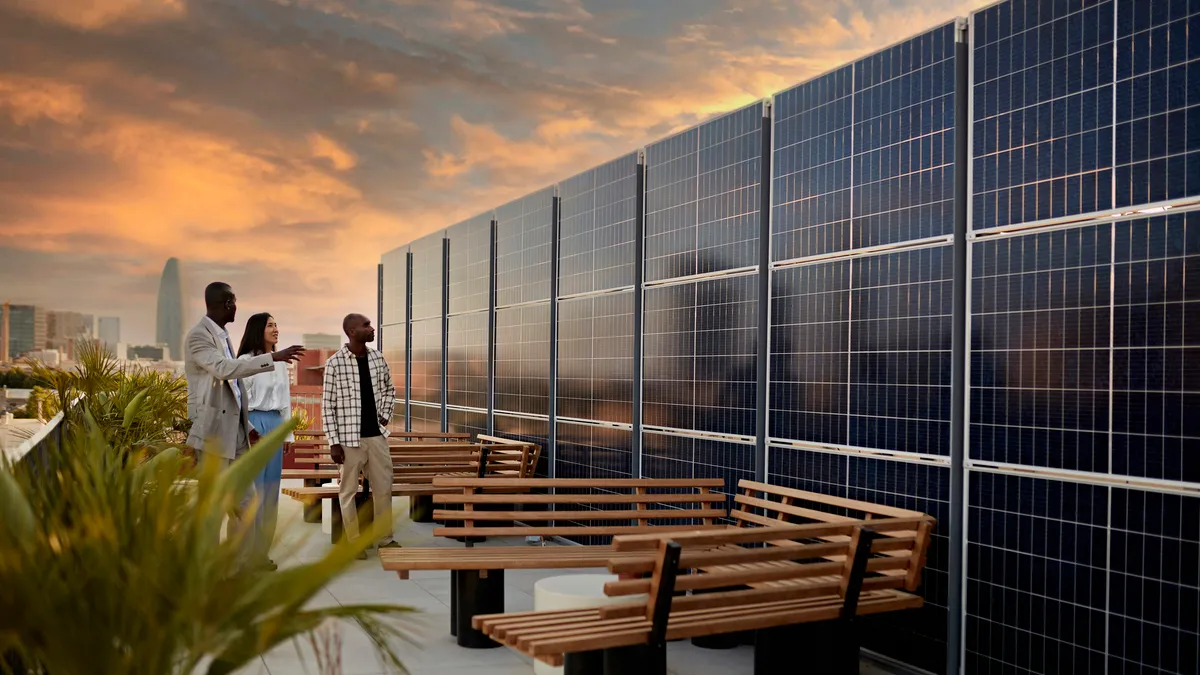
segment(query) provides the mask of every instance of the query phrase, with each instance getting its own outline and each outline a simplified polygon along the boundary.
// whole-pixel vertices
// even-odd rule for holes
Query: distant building
[[[31,361],[37,361],[51,367],[58,367],[64,362],[63,353],[56,349],[42,349],[40,350],[34,350],[26,353],[25,358]]]
[[[103,346],[108,347],[111,352],[121,340],[120,317],[102,317],[98,318],[97,337]]]
[[[46,311],[41,307],[30,305],[10,305],[8,309],[9,343],[9,358],[13,359],[21,357],[33,351],[45,349],[47,337]]]
[[[25,407],[32,395],[32,389],[0,387],[0,413],[21,409]]]
[[[181,278],[182,274],[179,260],[171,257],[166,263],[161,276],[158,293],[155,342],[169,348],[171,354],[182,355],[182,344],[184,332],[184,303]]]
[[[171,352],[169,346],[162,344],[156,345],[137,345],[128,347],[123,357],[130,360],[171,361]]]
[[[61,351],[69,359],[74,359],[76,348],[85,342],[92,339],[94,330],[92,316],[70,311],[48,311],[46,315],[47,331],[47,347]]]
[[[303,334],[302,344],[305,349],[313,350],[326,349],[335,351],[341,348],[343,341],[342,337],[338,335],[319,333]]]
[[[0,363],[6,363],[11,361],[10,342],[10,303],[6,302],[0,305]]]
[[[298,386],[315,385],[320,387],[323,383],[323,374],[325,363],[337,350],[333,349],[322,349],[318,348],[307,351],[296,364],[296,376],[295,381]]]

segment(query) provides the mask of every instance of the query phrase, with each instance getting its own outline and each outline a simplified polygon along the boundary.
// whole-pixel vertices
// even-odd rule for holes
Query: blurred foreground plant
[[[213,675],[229,674],[286,641],[300,643],[327,620],[354,620],[370,638],[387,666],[404,670],[388,641],[409,636],[396,619],[410,609],[386,605],[360,605],[311,608],[307,603],[349,566],[374,537],[368,535],[332,548],[321,560],[264,574],[243,570],[239,564],[240,540],[236,536],[220,541],[222,524],[296,421],[283,424],[222,473],[216,462],[204,461],[198,467],[174,448],[147,459],[109,442],[102,427],[85,408],[81,427],[47,463],[0,466],[0,668],[0,672],[60,675],[180,675],[204,672]],[[134,425],[147,398],[142,392],[123,410],[121,427]]]

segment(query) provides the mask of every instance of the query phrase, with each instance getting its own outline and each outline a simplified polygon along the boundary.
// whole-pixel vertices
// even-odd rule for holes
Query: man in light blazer
[[[188,387],[188,414],[192,424],[187,444],[197,451],[197,460],[203,460],[205,455],[218,457],[223,468],[228,466],[257,440],[257,434],[249,423],[246,392],[239,379],[273,370],[275,361],[296,361],[304,350],[297,346],[249,359],[237,359],[225,327],[236,317],[236,297],[228,283],[214,282],[205,288],[206,316],[187,334],[185,350],[185,371]],[[245,512],[253,496],[252,492],[244,498],[240,510]],[[236,528],[247,528],[251,523],[235,524],[240,514],[229,523]]]

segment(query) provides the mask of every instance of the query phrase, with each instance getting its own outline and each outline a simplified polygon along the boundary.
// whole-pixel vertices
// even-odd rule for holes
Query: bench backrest
[[[814,523],[831,524],[865,522],[869,525],[879,519],[918,519],[914,532],[881,532],[883,537],[907,537],[911,535],[917,539],[915,552],[921,559],[921,564],[905,570],[898,569],[887,572],[889,576],[905,577],[904,587],[911,591],[919,587],[921,573],[935,522],[933,518],[922,512],[772,485],[744,479],[739,484],[739,492],[734,499],[736,507],[730,514],[739,527],[759,527],[792,524]],[[825,539],[830,542],[846,541],[846,535],[828,535]],[[830,556],[832,560],[840,560],[839,556]],[[889,555],[898,556],[903,554],[894,553]]]
[[[921,518],[891,518],[832,524],[783,525],[620,537],[612,541],[615,552],[647,551],[648,556],[613,560],[609,571],[623,575],[649,574],[648,578],[618,580],[605,585],[605,594],[615,597],[648,594],[647,603],[613,605],[602,610],[603,619],[643,615],[665,629],[666,612],[735,607],[760,603],[832,596],[844,599],[840,608],[824,603],[820,611],[828,614],[808,618],[813,621],[855,615],[860,592],[903,588],[907,571],[925,564],[913,533],[925,520]],[[683,591],[694,591],[690,595],[676,596]],[[898,570],[902,575],[886,574]]]
[[[390,447],[390,452],[395,480],[400,483],[430,483],[438,475],[455,474],[480,475],[481,456],[484,475],[491,475],[520,478],[531,475],[539,454],[537,445],[526,443],[514,443],[502,445],[445,442],[430,444],[408,444]],[[314,465],[328,464],[332,461],[327,455],[304,453],[295,460],[299,463]],[[328,450],[323,448],[315,452],[324,453]]]
[[[434,528],[435,535],[453,537],[484,535],[523,535],[551,537],[605,537],[666,529],[683,530],[722,528],[714,522],[728,515],[722,505],[727,496],[714,491],[724,486],[723,479],[562,479],[528,478],[523,479],[438,477],[433,482],[434,486],[460,490],[434,496],[434,504],[458,507],[462,510],[435,510],[434,520],[462,522],[453,526]],[[486,522],[523,522],[524,526],[486,527]],[[505,511],[482,510],[490,505],[506,505],[513,508]],[[551,490],[552,494],[538,493],[534,490]]]

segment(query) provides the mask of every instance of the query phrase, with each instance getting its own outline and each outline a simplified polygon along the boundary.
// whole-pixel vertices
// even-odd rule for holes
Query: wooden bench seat
[[[725,486],[722,479],[623,479],[467,478],[442,476],[434,479],[432,487],[452,490],[434,495],[434,521],[447,523],[434,529],[434,535],[464,539],[468,548],[419,548],[387,549],[380,552],[381,565],[404,579],[414,570],[450,570],[452,582],[451,631],[462,647],[493,648],[497,644],[470,626],[472,615],[503,610],[503,572],[507,569],[606,567],[611,559],[610,537],[626,534],[727,528],[716,521],[728,516],[724,506],[728,496],[715,491]],[[469,548],[476,537],[525,536],[587,538],[583,546]],[[488,491],[511,491],[488,495]]]
[[[857,617],[920,607],[923,599],[905,589],[913,569],[924,565],[920,536],[902,534],[921,531],[929,517],[912,518],[886,518],[829,524],[783,525],[617,537],[612,544],[614,573],[648,572],[649,578],[608,582],[604,592],[613,597],[647,594],[648,601],[624,603],[595,609],[531,612],[475,616],[473,626],[499,642],[551,665],[566,665],[566,672],[666,675],[666,641],[759,630],[755,658],[755,674],[794,671],[799,657],[812,673],[858,673]],[[823,640],[798,652],[793,625],[832,622],[835,629]],[[615,557],[641,552],[641,559]]]

